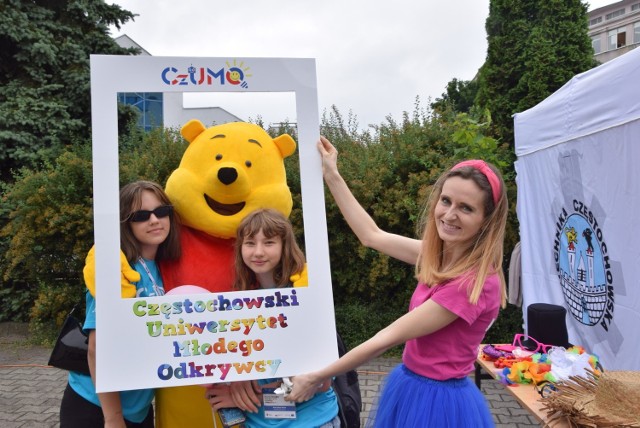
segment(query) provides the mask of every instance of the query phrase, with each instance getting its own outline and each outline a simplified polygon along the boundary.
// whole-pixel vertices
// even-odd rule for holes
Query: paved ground
[[[0,323],[0,428],[59,427],[58,415],[60,402],[67,378],[66,372],[46,366],[50,350],[46,348],[31,346],[26,342],[26,332],[24,326],[7,323]],[[496,426],[500,428],[529,428],[542,426],[527,411],[523,409],[499,383],[493,380],[482,380],[482,391],[489,401]],[[380,358],[359,369],[361,390],[364,403],[362,417],[364,421],[379,391],[380,382],[399,360]]]

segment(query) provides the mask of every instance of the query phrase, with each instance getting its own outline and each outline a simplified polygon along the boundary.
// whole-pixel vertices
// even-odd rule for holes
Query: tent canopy
[[[514,123],[516,155],[520,157],[536,151],[629,122],[640,118],[640,49],[635,49],[613,60],[574,77],[556,92],[532,108],[514,116]]]
[[[616,59],[576,76],[556,92],[531,109],[515,115],[516,179],[518,189],[517,212],[520,224],[521,252],[521,282],[524,307],[534,303],[550,303],[567,307],[567,326],[571,343],[580,345],[599,356],[604,367],[613,370],[640,370],[640,336],[637,332],[640,315],[640,223],[637,218],[640,206],[640,50],[636,49]]]

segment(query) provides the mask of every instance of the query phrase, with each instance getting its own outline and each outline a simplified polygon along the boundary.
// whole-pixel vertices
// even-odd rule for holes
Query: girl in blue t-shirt
[[[148,297],[164,295],[162,279],[156,262],[165,259],[174,259],[180,257],[179,225],[171,204],[166,194],[158,184],[147,181],[138,181],[125,185],[120,192],[120,242],[122,251],[128,262],[141,278],[135,284],[137,297]],[[70,372],[67,386],[62,399],[60,413],[60,428],[137,427],[146,428],[154,426],[152,402],[154,394],[153,389],[135,390],[118,392],[96,393],[95,386],[96,324],[95,310],[96,306],[93,286],[86,293],[86,317],[83,327],[89,334],[89,345],[88,358],[91,375],[74,372]]]
[[[248,215],[240,224],[237,231],[235,247],[236,251],[236,277],[234,290],[247,290],[265,288],[279,288],[292,286],[291,277],[302,272],[305,267],[305,257],[296,242],[292,226],[288,219],[274,209],[259,209]],[[236,382],[229,385],[217,384],[207,389],[206,395],[214,410],[230,407],[238,407],[245,410],[246,419],[245,428],[291,428],[295,427],[314,428],[336,428],[340,426],[338,415],[338,404],[336,395],[328,382],[323,391],[318,392],[308,401],[295,405],[296,419],[266,418],[262,401],[264,388],[279,388],[283,379],[262,379],[253,383],[253,389],[250,382]]]

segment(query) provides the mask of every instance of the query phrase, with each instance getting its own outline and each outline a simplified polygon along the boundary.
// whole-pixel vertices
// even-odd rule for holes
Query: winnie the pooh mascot
[[[166,291],[185,284],[198,285],[213,292],[228,291],[233,279],[233,245],[237,226],[246,215],[258,208],[273,207],[288,217],[292,207],[292,197],[287,184],[283,159],[294,153],[296,145],[293,139],[286,134],[273,139],[258,125],[240,122],[235,122],[207,128],[198,120],[191,120],[182,127],[181,134],[190,143],[182,158],[180,165],[169,177],[165,190],[180,218],[183,227],[181,231],[183,256],[178,262],[161,264],[164,286]]]
[[[276,209],[288,217],[292,208],[292,199],[287,181],[283,159],[294,153],[297,143],[287,134],[272,139],[259,125],[237,122],[206,128],[199,120],[191,120],[182,127],[181,134],[190,143],[182,158],[180,165],[169,177],[165,189],[183,225],[181,230],[182,256],[179,260],[160,265],[166,292],[185,284],[198,285],[212,292],[229,291],[234,279],[234,245],[236,230],[242,219],[255,209],[267,207]],[[200,385],[157,389],[156,394],[156,426],[160,428],[199,427],[213,426],[212,410]]]

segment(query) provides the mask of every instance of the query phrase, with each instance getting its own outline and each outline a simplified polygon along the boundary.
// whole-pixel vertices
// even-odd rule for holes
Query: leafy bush
[[[4,311],[5,319],[24,319],[29,302],[35,302],[30,314],[32,328],[44,339],[57,331],[61,321],[78,299],[84,289],[81,274],[84,258],[93,241],[91,152],[89,143],[72,146],[55,161],[37,170],[21,170],[13,184],[3,184],[0,212],[0,302],[14,312]],[[513,155],[509,148],[486,136],[489,115],[472,111],[469,115],[441,111],[436,118],[417,103],[413,115],[405,114],[400,124],[391,120],[361,132],[353,114],[345,120],[335,108],[322,117],[322,131],[338,148],[341,173],[362,205],[383,230],[407,236],[415,236],[423,206],[433,184],[442,171],[462,159],[480,156],[503,168],[511,203],[511,219],[515,219],[515,186],[511,164]],[[357,345],[406,312],[409,300],[415,285],[414,267],[362,246],[348,227],[331,196],[327,193],[326,202],[331,267],[338,329],[350,348]],[[122,130],[119,148],[121,184],[140,179],[152,180],[164,185],[171,172],[178,166],[187,144],[175,129],[141,132],[134,127]],[[296,155],[286,159],[287,174],[294,201],[291,217],[300,243],[304,245],[300,188],[300,166]],[[520,327],[522,316],[519,308],[508,307],[488,333],[487,340],[505,341]],[[517,240],[517,222],[510,219],[505,246],[507,256]],[[270,131],[276,135],[286,132],[295,136],[295,128],[284,123],[279,129]]]
[[[496,321],[487,332],[485,336],[485,343],[499,344],[508,343],[512,343],[514,334],[523,332],[523,325],[522,308],[518,307],[514,305],[508,304],[506,308],[501,310],[499,315]]]
[[[43,340],[50,334],[58,331],[61,316],[65,315],[78,300],[74,296],[84,290],[81,272],[86,254],[93,242],[92,193],[92,164],[90,143],[74,145],[52,163],[47,163],[38,171],[23,169],[17,174],[13,183],[3,184],[0,211],[6,219],[0,230],[0,247],[5,250],[0,257],[0,271],[2,280],[0,299],[11,308],[18,308],[25,302],[36,301],[30,315],[32,327]],[[120,184],[138,179],[152,180],[164,185],[169,175],[178,165],[187,144],[175,130],[156,130],[150,133],[130,132],[124,136],[120,144]],[[30,306],[26,305],[12,315],[13,320],[23,320]],[[51,293],[52,299],[48,300],[45,293]]]
[[[173,128],[164,130],[160,128],[149,132],[143,132],[138,129],[133,130],[122,139],[120,145],[120,186],[136,180],[147,180],[154,181],[164,186],[169,176],[178,166],[188,143],[181,136],[178,130]]]
[[[53,164],[47,163],[38,171],[23,169],[17,174],[15,183],[4,185],[2,203],[3,211],[8,213],[8,221],[0,231],[0,237],[7,239],[7,248],[2,257],[2,274],[5,281],[23,285],[27,289],[32,289],[40,282],[53,283],[62,279],[79,285],[79,272],[86,253],[92,242],[91,207],[91,151],[85,146],[75,146],[73,151],[64,152]]]
[[[347,349],[352,349],[391,323],[405,312],[407,308],[393,310],[379,302],[367,304],[358,302],[353,302],[336,306],[335,311],[337,330],[345,343]],[[387,355],[398,356],[402,353],[403,346],[398,346],[387,351]]]
[[[28,313],[23,309],[29,306],[33,300],[33,296],[27,289],[15,287],[8,287],[6,288],[0,288],[0,306],[3,310],[0,314],[0,322],[8,321],[23,322],[28,321]]]
[[[84,289],[74,284],[70,285],[62,282],[52,283],[54,284],[41,283],[38,288],[37,296],[30,311],[30,317],[31,321],[29,327],[32,337],[35,342],[50,346],[54,344],[57,335],[66,317],[75,304],[83,302]],[[80,319],[84,318],[81,313],[75,315]],[[84,304],[79,306],[84,310]]]

